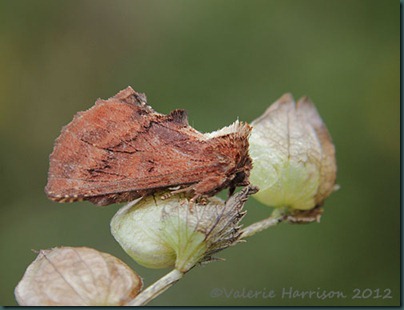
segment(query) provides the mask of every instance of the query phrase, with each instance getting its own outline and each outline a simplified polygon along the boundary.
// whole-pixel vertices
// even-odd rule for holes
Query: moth
[[[176,188],[175,192],[189,192],[194,199],[211,196],[228,187],[231,195],[237,186],[245,186],[249,184],[248,178],[253,164],[248,152],[248,139],[252,128],[246,123],[236,121],[231,125],[215,132],[204,134],[189,126],[186,111],[178,109],[166,115],[155,112],[147,103],[146,96],[128,87],[107,100],[98,99],[93,107],[86,111],[77,113],[69,124],[63,128],[60,136],[56,139],[53,151],[50,156],[50,164],[45,192],[49,199],[59,202],[71,202],[85,200],[100,206],[129,201],[166,189]]]

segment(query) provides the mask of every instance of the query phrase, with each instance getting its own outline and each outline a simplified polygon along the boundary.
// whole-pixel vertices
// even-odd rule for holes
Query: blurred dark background
[[[398,305],[400,294],[400,162],[400,84],[399,2],[371,0],[284,0],[126,1],[23,1],[0,1],[0,133],[1,141],[0,164],[1,181],[0,232],[1,263],[0,278],[0,304],[16,305],[12,291],[36,255],[30,250],[62,246],[86,246],[110,253],[122,259],[143,276],[146,287],[169,270],[150,270],[139,266],[123,252],[110,234],[109,221],[119,206],[97,208],[89,203],[59,204],[49,201],[43,191],[47,176],[48,160],[55,139],[77,111],[89,109],[97,98],[107,98],[129,85],[136,90],[147,94],[149,102],[157,112],[166,113],[175,108],[188,109],[191,126],[203,132],[215,130],[236,120],[252,121],[285,92],[292,92],[296,98],[306,94],[311,97],[331,132],[337,151],[339,190],[325,202],[325,213],[320,224],[279,226],[256,235],[244,243],[220,253],[226,261],[195,268],[181,281],[149,305]],[[290,289],[342,291],[349,296],[345,299],[281,299],[281,290]],[[230,290],[275,290],[279,296],[274,299],[212,297],[214,288]],[[247,204],[248,213],[244,223],[251,223],[269,215],[271,210],[251,198]],[[391,299],[373,298],[350,299],[355,288],[377,290],[391,289]]]

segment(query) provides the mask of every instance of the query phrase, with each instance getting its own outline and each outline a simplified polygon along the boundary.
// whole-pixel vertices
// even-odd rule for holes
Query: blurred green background
[[[119,206],[97,208],[89,203],[59,204],[49,201],[43,191],[47,176],[48,160],[55,139],[77,111],[89,109],[97,98],[107,98],[129,85],[138,91],[146,93],[153,108],[162,114],[179,107],[188,110],[191,125],[201,131],[213,131],[238,119],[250,122],[285,92],[292,92],[296,99],[303,95],[310,95],[331,132],[337,150],[338,172],[337,182],[342,187],[326,201],[324,215],[320,224],[279,226],[256,235],[244,243],[219,253],[226,261],[195,268],[181,281],[149,305],[398,305],[400,294],[400,166],[399,1],[361,0],[267,0],[196,0],[144,1],[14,1],[0,1],[0,131],[1,141],[0,164],[1,181],[0,232],[1,263],[0,278],[0,304],[16,305],[12,292],[26,269],[36,256],[31,250],[62,246],[88,246],[113,254],[126,262],[143,276],[147,286],[169,270],[150,270],[139,266],[122,251],[110,234],[109,221]],[[282,288],[301,290],[323,290],[344,291],[348,297],[344,299],[281,299]],[[277,298],[226,298],[224,290],[276,290]],[[251,198],[247,204],[246,225],[268,216],[271,210]],[[354,289],[391,289],[391,299],[351,298]],[[222,296],[213,297],[215,287],[222,291]]]

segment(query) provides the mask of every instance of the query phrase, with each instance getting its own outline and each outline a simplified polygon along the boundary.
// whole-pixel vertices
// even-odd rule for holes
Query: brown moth
[[[130,86],[107,100],[98,99],[93,107],[86,111],[77,113],[72,122],[63,128],[61,134],[55,142],[54,150],[50,156],[50,166],[45,191],[49,199],[60,202],[71,202],[85,200],[101,206],[119,202],[130,201],[163,189],[177,187],[175,192],[187,191],[191,193],[195,199],[204,196],[212,196],[223,189],[229,188],[231,194],[237,186],[249,185],[248,177],[253,164],[248,152],[248,138],[252,129],[248,124],[237,121],[231,125],[215,132],[203,134],[189,126],[185,110],[175,110],[167,115],[157,113],[147,104],[145,94],[137,93]]]

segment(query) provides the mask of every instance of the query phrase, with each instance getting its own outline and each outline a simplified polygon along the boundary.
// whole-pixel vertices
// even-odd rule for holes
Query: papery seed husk
[[[117,306],[122,305],[136,296],[142,287],[142,280],[136,273],[120,260],[109,254],[85,247],[62,247],[49,250],[41,250],[35,261],[31,263],[15,290],[15,294],[18,304],[24,306],[87,306],[104,305]]]
[[[263,203],[275,207],[287,207],[305,210],[310,209],[322,204],[324,200],[335,188],[336,170],[335,149],[327,129],[312,102],[306,97],[300,99],[296,105],[293,98],[290,94],[286,94],[267,109],[263,115],[252,122],[253,129],[250,139],[250,154],[253,159],[253,168],[250,179],[253,184],[259,186],[260,191],[254,196]]]

